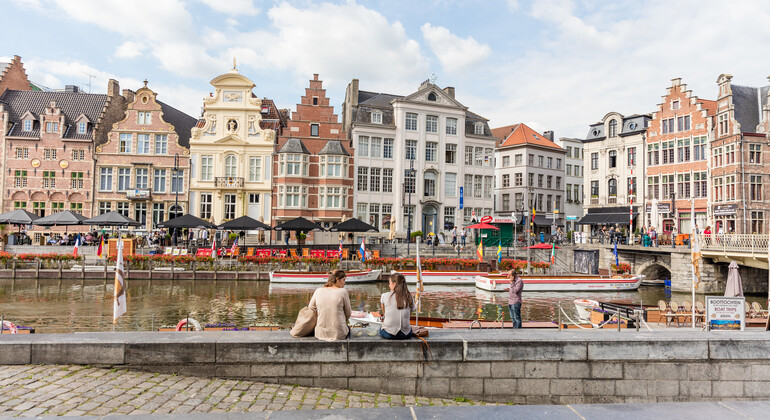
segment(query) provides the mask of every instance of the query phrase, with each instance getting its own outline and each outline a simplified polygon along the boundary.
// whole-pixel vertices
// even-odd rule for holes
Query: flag
[[[216,248],[216,236],[212,236],[211,241],[211,256],[215,258],[217,257]]]
[[[616,268],[619,267],[619,260],[617,248],[617,240],[614,245],[614,250],[615,262]]]
[[[73,256],[76,257],[78,256],[78,251],[80,243],[80,235],[78,235],[75,240],[73,252]]]
[[[238,246],[238,237],[236,237],[232,245],[230,250],[230,254],[231,256],[234,255],[236,250]]]
[[[696,290],[701,280],[700,270],[699,265],[701,257],[700,245],[699,242],[698,235],[690,235],[691,241],[691,260],[693,268],[693,286]]]
[[[126,312],[126,300],[124,287],[123,268],[124,270],[123,251],[123,240],[119,236],[117,244],[116,266],[115,273],[114,300],[114,306],[113,323],[116,323],[117,319]]]
[[[103,235],[100,240],[100,243],[97,252],[97,256],[100,258],[104,257],[103,256],[104,239]]]
[[[500,263],[502,258],[502,254],[501,237],[499,240],[499,243],[497,251],[497,262]]]
[[[483,240],[479,242],[479,247],[478,245],[477,253],[479,261],[483,261]]]
[[[555,262],[555,240],[552,244],[551,262],[551,264],[554,264]]]
[[[417,281],[416,285],[415,302],[415,306],[418,313],[420,309],[420,293],[424,290],[423,285],[423,281],[421,269],[421,263],[419,251],[420,246],[419,241],[417,245],[416,268],[416,275]]]
[[[340,239],[340,243],[338,252],[338,256],[340,260],[342,259],[343,255],[343,241],[344,240]]]
[[[365,251],[366,253],[365,244],[365,238],[362,238],[362,242],[358,252],[359,252],[361,259],[362,262],[365,262],[366,258]]]

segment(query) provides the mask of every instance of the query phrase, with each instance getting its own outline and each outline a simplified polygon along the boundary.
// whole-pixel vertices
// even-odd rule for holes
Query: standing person
[[[452,231],[452,246],[455,247],[456,247],[457,243],[457,236],[458,234],[457,227],[455,226]]]
[[[650,230],[649,234],[651,242],[653,247],[658,247],[657,234],[655,227],[651,227]]]
[[[508,302],[509,310],[512,321],[512,328],[517,329],[522,328],[521,309],[522,301],[523,281],[519,275],[515,270],[509,270],[507,277],[511,282],[511,286],[507,290],[509,293]]]
[[[201,237],[203,240],[204,246],[210,246],[210,244],[208,242],[208,235],[209,237],[208,229],[203,229],[201,236]]]
[[[461,230],[461,243],[462,247],[465,247],[466,243],[466,239],[467,235],[465,228],[463,227]]]
[[[404,275],[400,273],[393,273],[389,279],[389,285],[390,291],[382,294],[380,303],[383,320],[381,328],[379,332],[380,336],[386,339],[407,339],[411,337],[412,331],[410,324],[410,314],[415,308],[412,296],[408,290]]]
[[[317,323],[315,329],[315,337],[321,340],[328,341],[333,341],[345,339],[349,335],[350,331],[348,324],[348,320],[351,314],[351,305],[348,291],[344,288],[346,276],[345,271],[337,269],[331,272],[327,281],[324,286],[315,290],[308,307],[317,312]]]

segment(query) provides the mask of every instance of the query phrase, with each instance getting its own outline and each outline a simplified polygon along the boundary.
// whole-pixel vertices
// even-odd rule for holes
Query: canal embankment
[[[156,372],[211,377],[251,379],[270,383],[330,387],[366,392],[389,392],[431,397],[459,396],[490,401],[535,404],[608,403],[723,400],[728,399],[760,400],[770,398],[770,336],[762,332],[735,333],[688,331],[623,332],[607,331],[561,331],[461,330],[457,331],[431,331],[427,346],[418,340],[389,341],[367,336],[336,342],[325,342],[310,338],[296,339],[283,332],[93,333],[4,336],[0,342],[0,364],[66,364],[107,366]]]

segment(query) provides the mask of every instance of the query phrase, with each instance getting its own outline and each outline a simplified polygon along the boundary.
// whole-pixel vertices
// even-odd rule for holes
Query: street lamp
[[[677,225],[676,208],[676,193],[672,191],[671,196],[671,205],[674,222],[671,233],[672,244],[672,248],[676,248],[675,244],[676,240],[675,233]]]
[[[407,257],[409,257],[410,253],[411,232],[412,224],[412,211],[411,204],[412,190],[416,188],[416,180],[414,166],[414,159],[410,159],[410,168],[408,174],[408,179],[412,179],[411,187],[409,188],[408,211],[407,239]],[[405,189],[408,184],[405,181]]]
[[[179,164],[179,157],[178,153],[175,153],[174,158],[174,175],[172,178],[172,186],[175,190],[174,218],[176,218],[178,213],[178,198],[179,190],[178,185],[175,184],[176,180],[178,176]],[[173,239],[175,247],[178,241],[176,232],[175,230]]]

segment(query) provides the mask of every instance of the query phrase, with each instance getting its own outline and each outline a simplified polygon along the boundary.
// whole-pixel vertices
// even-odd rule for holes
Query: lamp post
[[[410,253],[411,232],[412,226],[412,210],[411,206],[412,190],[416,187],[416,183],[414,166],[414,159],[410,159],[410,167],[408,175],[408,178],[413,180],[412,181],[408,191],[409,196],[408,201],[408,213],[407,236],[407,258],[409,257]],[[405,188],[410,184],[404,183]],[[416,245],[419,246],[419,244]]]
[[[671,206],[674,223],[671,233],[672,244],[672,248],[676,248],[675,244],[676,240],[675,234],[677,222],[676,211],[676,193],[672,191],[671,196]]]
[[[176,180],[178,176],[179,164],[179,158],[178,153],[175,153],[174,158],[174,175],[172,178],[172,186],[175,190],[174,218],[178,217],[177,216],[178,208],[178,197],[179,191],[178,185],[175,184]],[[176,246],[178,242],[176,229],[175,229],[173,240],[174,245]]]
[[[531,273],[530,265],[531,255],[530,241],[531,241],[533,234],[532,230],[533,226],[532,214],[534,207],[534,198],[533,189],[531,185],[528,187],[529,193],[529,210],[525,219],[527,223],[527,236],[526,240],[527,258],[527,276]]]

